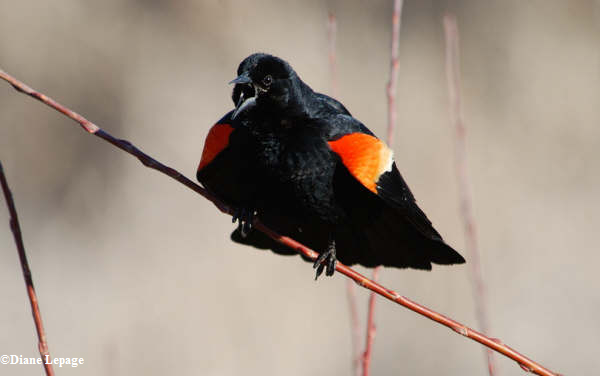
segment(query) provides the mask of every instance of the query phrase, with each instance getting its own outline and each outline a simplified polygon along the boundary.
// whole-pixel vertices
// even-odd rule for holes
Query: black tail
[[[381,265],[402,268],[411,268],[428,270],[432,269],[431,263],[447,265],[464,263],[465,259],[456,251],[444,242],[437,232],[432,227],[429,235],[425,235],[406,219],[394,208],[385,205],[379,215],[371,217],[371,222],[352,225],[339,226],[335,232],[337,254],[338,260],[347,265],[360,264],[367,267],[373,267]],[[278,221],[269,221],[270,225],[277,222],[278,226],[269,226],[278,232],[289,236],[318,252],[322,252],[326,247],[329,234],[323,226],[304,225],[302,232],[293,231],[291,226],[281,225],[287,221],[282,218]],[[231,235],[231,239],[237,243],[252,246],[259,249],[269,249],[279,255],[293,255],[298,253],[294,250],[277,242],[258,230],[253,230],[244,238],[237,228]]]
[[[380,216],[369,225],[363,228],[363,232],[368,242],[374,258],[378,264],[402,268],[408,267],[418,269],[431,270],[431,263],[447,265],[465,263],[465,259],[455,250],[444,242],[437,232],[431,227],[432,235],[427,236],[417,229],[395,209],[387,206]]]

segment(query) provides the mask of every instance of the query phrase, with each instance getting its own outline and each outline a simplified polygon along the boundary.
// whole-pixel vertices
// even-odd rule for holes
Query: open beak
[[[232,115],[232,119],[235,119],[239,114],[248,109],[256,105],[256,95],[252,97],[246,97],[242,91],[234,112]],[[253,87],[252,81],[249,76],[245,73],[232,80],[229,84],[236,84],[247,85],[251,87],[256,91],[256,88]]]
[[[239,100],[235,110],[233,114],[232,115],[232,119],[235,119],[239,114],[248,109],[255,106],[256,104],[256,97],[244,98],[244,94],[242,93]]]

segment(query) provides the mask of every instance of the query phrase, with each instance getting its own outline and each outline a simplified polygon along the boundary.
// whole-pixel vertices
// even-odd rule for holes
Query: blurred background
[[[314,282],[313,268],[296,256],[283,257],[230,243],[231,219],[195,193],[82,130],[71,121],[0,82],[0,153],[17,205],[52,356],[85,358],[84,366],[57,369],[58,374],[109,375],[255,375],[351,375],[351,336],[344,278],[339,275]],[[597,235],[600,224],[600,59],[600,3],[592,1],[408,1],[404,5],[400,38],[398,96],[399,123],[394,147],[397,163],[421,205],[448,242],[465,253],[453,159],[453,129],[450,124],[444,61],[443,13],[449,10],[457,15],[460,34],[463,106],[467,130],[468,166],[490,312],[491,334],[551,369],[566,374],[593,374],[600,366],[600,308]],[[339,100],[379,136],[385,136],[392,1],[153,1],[51,2],[1,0],[0,5],[0,68],[74,109],[115,136],[128,139],[154,157],[193,178],[208,128],[232,107],[229,84],[241,59],[258,50],[285,58],[313,89],[331,94],[326,15],[333,11],[338,23],[337,45]],[[377,332],[372,363],[373,375],[486,375],[481,346],[382,298],[377,307]],[[38,357],[34,327],[4,203],[0,204],[0,353]],[[384,269],[381,278],[383,285],[473,327],[477,327],[467,266],[435,267],[432,272]],[[39,366],[0,366],[0,374],[35,375],[43,372]],[[516,363],[497,356],[500,375],[523,375]],[[368,294],[363,288],[357,290],[363,327]]]

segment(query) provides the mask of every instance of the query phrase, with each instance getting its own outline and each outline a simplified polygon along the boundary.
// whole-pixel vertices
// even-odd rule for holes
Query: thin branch
[[[366,334],[365,344],[366,342],[365,350],[363,356],[363,375],[368,376],[370,372],[370,365],[372,357],[372,350],[375,337],[376,333],[375,318],[375,302],[376,294],[373,290],[369,295],[368,306]],[[381,268],[379,266],[373,269],[372,279],[375,283],[378,280],[379,274]]]
[[[360,325],[358,315],[358,308],[356,290],[356,285],[349,278],[346,282],[346,287],[347,297],[350,315],[350,319],[352,338],[352,365],[355,376],[360,376],[360,345],[359,347],[360,339]]]
[[[466,130],[464,125],[461,105],[460,82],[459,35],[455,15],[446,14],[443,19],[446,43],[446,71],[450,103],[451,121],[455,129],[455,167],[459,188],[461,216],[462,216],[466,241],[466,248],[469,255],[469,268],[473,285],[473,295],[475,303],[477,320],[481,331],[489,334],[489,323],[487,311],[485,283],[482,277],[475,222],[472,211],[472,202],[467,171],[466,150]],[[496,368],[493,351],[484,348],[484,353],[488,366],[489,375],[494,376]]]
[[[355,376],[360,376],[360,349],[359,345],[360,337],[360,325],[358,317],[358,309],[356,291],[356,285],[350,280],[346,280],[346,291],[350,318],[352,349],[352,368]],[[337,19],[331,11],[328,15],[327,31],[328,41],[328,55],[331,81],[330,84],[333,98],[338,98],[337,69],[336,46],[337,24]]]
[[[41,356],[46,375],[53,376],[54,372],[51,363],[46,361],[49,357],[49,352],[45,333],[36,293],[34,288],[31,271],[28,262],[23,241],[16,208],[3,168],[1,161],[0,163],[0,182],[5,199],[10,215],[10,227],[13,234],[18,253],[23,274],[35,324],[38,337],[38,349]]]
[[[336,18],[334,14],[330,12],[328,15],[328,22],[327,26],[328,36],[328,53],[329,63],[331,82],[331,88],[333,97],[338,98],[337,68],[336,57],[336,46],[337,26],[337,22]]]
[[[387,86],[388,110],[387,143],[391,146],[393,143],[395,129],[397,120],[396,99],[396,90],[398,77],[399,65],[398,49],[399,43],[399,35],[403,4],[403,0],[394,0],[394,6],[392,18],[392,33],[391,50],[390,73],[390,78]]]
[[[557,375],[528,358],[503,344],[497,339],[490,338],[434,311],[394,292],[367,278],[350,268],[338,262],[336,266],[336,271],[350,278],[360,285],[388,299],[447,327],[462,335],[493,349],[516,361],[525,370],[544,376],[553,376]],[[30,96],[42,102],[76,121],[86,130],[136,157],[145,165],[175,179],[214,203],[223,213],[232,214],[228,207],[211,195],[204,189],[175,170],[157,161],[140,150],[127,141],[116,139],[86,119],[44,95],[35,91],[26,85],[0,69],[0,78],[12,84],[17,90]],[[312,260],[316,260],[318,253],[304,246],[291,238],[277,234],[263,225],[260,221],[256,221],[255,227],[277,241],[292,248]]]
[[[386,88],[388,107],[387,142],[389,147],[393,149],[394,135],[397,120],[396,97],[396,91],[399,67],[399,59],[398,55],[399,45],[399,36],[403,4],[403,0],[394,0],[393,8],[392,21],[391,55],[390,64],[390,78]],[[376,302],[374,293],[371,293],[369,299],[366,332],[366,344],[365,351],[363,355],[363,376],[369,376],[372,348],[376,332],[376,327],[374,323],[375,317],[375,308]],[[379,266],[373,270],[372,280],[377,281],[380,270]]]

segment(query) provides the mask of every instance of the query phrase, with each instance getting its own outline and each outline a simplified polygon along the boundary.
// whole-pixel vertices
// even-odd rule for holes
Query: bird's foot
[[[252,228],[255,216],[256,213],[254,209],[244,208],[238,208],[237,210],[236,208],[232,217],[232,223],[238,222],[238,228],[242,237],[246,237]]]
[[[316,268],[316,272],[315,281],[321,275],[324,269],[326,269],[326,276],[331,276],[334,274],[336,262],[337,262],[336,255],[336,251],[335,240],[331,239],[329,242],[327,250],[328,251],[321,253],[313,265],[314,270]]]

